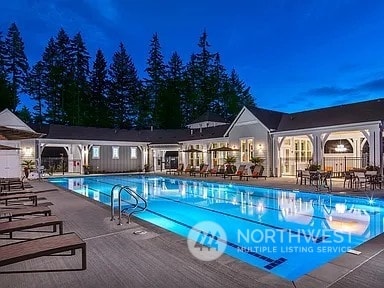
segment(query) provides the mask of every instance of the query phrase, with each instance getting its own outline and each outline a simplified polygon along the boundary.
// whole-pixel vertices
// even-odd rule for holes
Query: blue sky
[[[384,97],[384,1],[376,0],[198,0],[192,1],[166,0],[14,0],[0,2],[0,30],[4,35],[12,21],[17,24],[24,40],[30,65],[39,60],[48,40],[62,28],[71,36],[78,32],[82,34],[92,58],[100,47],[109,61],[120,42],[124,43],[139,72],[143,77],[151,38],[154,33],[158,34],[166,61],[173,51],[177,51],[186,63],[192,53],[198,51],[197,43],[202,32],[206,29],[212,52],[219,52],[223,63],[228,70],[235,69],[251,90],[259,107],[286,112],[294,112]]]

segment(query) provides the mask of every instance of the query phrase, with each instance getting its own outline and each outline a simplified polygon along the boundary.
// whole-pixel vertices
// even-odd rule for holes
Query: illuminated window
[[[93,146],[92,149],[92,159],[99,159],[100,157],[100,146]]]
[[[240,141],[241,161],[244,162],[248,162],[254,155],[254,143],[253,138],[248,138],[250,139],[244,139]]]
[[[119,147],[115,146],[113,146],[112,149],[112,159],[119,159]]]
[[[137,159],[137,147],[131,147],[131,159]]]

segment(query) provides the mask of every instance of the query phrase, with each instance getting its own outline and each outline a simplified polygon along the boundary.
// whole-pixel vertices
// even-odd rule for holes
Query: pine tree
[[[27,124],[32,122],[32,116],[28,108],[24,105],[23,105],[21,110],[20,111],[16,111],[16,115],[25,123],[27,123]]]
[[[112,118],[113,126],[117,128],[127,128],[132,126],[136,122],[137,116],[137,111],[136,106],[142,92],[141,83],[137,75],[136,69],[130,56],[128,55],[123,43],[120,43],[119,49],[120,50],[114,53],[113,60],[109,70],[110,82],[108,97],[108,102],[109,108],[113,113]]]
[[[80,33],[77,33],[70,42],[69,54],[71,59],[72,64],[69,81],[71,82],[72,94],[68,96],[69,102],[72,103],[70,106],[72,108],[67,111],[69,123],[73,125],[80,125],[84,123],[86,116],[93,112],[89,110],[89,103],[87,97],[89,94],[88,86],[89,68],[89,61],[90,57],[84,42]]]
[[[44,93],[45,89],[44,80],[45,75],[44,72],[44,64],[42,61],[38,61],[32,68],[29,74],[27,83],[27,87],[26,91],[32,99],[36,101],[36,103],[33,107],[33,111],[32,115],[34,122],[40,125],[44,122],[44,115],[43,111],[45,106]]]
[[[98,49],[96,55],[91,72],[90,83],[89,112],[85,124],[86,126],[105,127],[111,127],[110,118],[110,113],[108,109],[106,100],[108,88],[108,81],[107,76],[108,72],[107,67],[107,63],[104,56],[102,50]]]
[[[18,93],[23,91],[25,87],[26,76],[28,71],[28,63],[27,58],[24,51],[24,43],[22,39],[19,31],[15,23],[12,23],[9,28],[7,35],[5,39],[4,65],[6,76],[10,84],[12,95],[12,99],[10,107],[9,107],[12,112],[16,111],[16,107],[20,103]]]
[[[183,127],[183,119],[182,114],[181,105],[183,90],[183,64],[181,59],[179,55],[174,51],[166,68],[167,75],[166,73],[165,89],[163,94],[159,94],[163,97],[159,99],[159,110],[163,114],[159,114],[161,121],[159,124],[160,128],[165,128],[170,129]]]
[[[6,78],[5,65],[5,44],[2,38],[2,34],[0,31],[0,111],[1,111],[6,108],[10,108],[12,105],[12,91],[9,83]]]
[[[148,121],[151,121],[150,116],[152,111],[154,120],[151,124],[155,123],[158,127],[161,121],[162,123],[161,115],[163,114],[161,110],[161,99],[164,92],[165,66],[158,35],[155,33],[151,40],[150,47],[149,56],[147,60],[147,68],[145,69],[149,78],[145,79],[145,83],[146,99],[141,99],[146,102],[141,109],[143,114],[149,114],[148,115]],[[145,115],[144,115],[140,118],[145,118]],[[145,111],[146,107],[149,111]],[[143,119],[140,121],[146,121]]]
[[[231,112],[235,114],[238,113],[240,109],[244,106],[251,107],[256,107],[256,104],[254,99],[250,92],[250,88],[248,85],[248,88],[244,82],[245,81],[240,80],[239,76],[235,70],[234,69],[231,71],[230,78],[230,83],[239,99],[238,98],[239,103],[238,107],[238,111],[233,111]]]
[[[54,38],[51,38],[48,43],[43,54],[42,61],[44,69],[44,73],[43,84],[44,88],[43,93],[43,98],[46,102],[47,106],[46,112],[44,116],[48,123],[57,124],[61,124],[62,122],[61,115],[62,117],[62,107],[61,103],[62,101],[60,89],[61,83],[61,78],[60,80],[61,73],[57,65],[58,61],[58,54]]]

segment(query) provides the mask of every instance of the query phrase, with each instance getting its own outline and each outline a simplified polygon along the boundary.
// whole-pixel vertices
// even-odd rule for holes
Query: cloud
[[[366,91],[383,91],[384,89],[384,78],[380,78],[378,79],[372,80],[362,84],[358,86],[358,90],[359,89]]]

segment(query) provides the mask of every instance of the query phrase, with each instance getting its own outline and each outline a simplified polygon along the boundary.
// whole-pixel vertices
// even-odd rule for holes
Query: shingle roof
[[[378,99],[368,101],[342,105],[331,107],[300,112],[288,114],[284,114],[277,129],[279,131],[283,131],[323,127],[346,124],[374,121],[379,121],[384,119],[384,98]]]
[[[103,128],[76,126],[71,126],[51,124],[48,129],[45,127],[46,134],[45,138],[54,139],[92,140],[109,141],[145,142],[157,144],[175,144],[181,141],[194,140],[212,138],[223,137],[223,136],[229,125],[224,125],[202,129],[201,134],[199,129],[193,129],[192,135],[190,129],[154,129],[153,131],[149,130],[135,130]]]
[[[210,122],[217,122],[226,123],[225,119],[219,115],[215,113],[210,111],[206,111],[206,112],[190,123],[191,124],[203,122],[209,121]]]
[[[273,129],[275,130],[277,129],[282,117],[285,113],[276,111],[259,108],[257,107],[253,108],[247,107],[248,110],[260,121],[269,129]]]

